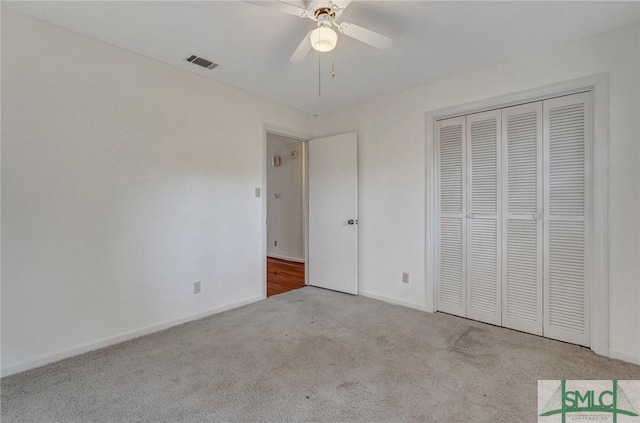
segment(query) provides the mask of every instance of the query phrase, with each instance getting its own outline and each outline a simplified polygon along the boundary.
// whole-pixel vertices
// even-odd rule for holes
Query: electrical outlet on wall
[[[201,292],[201,282],[199,281],[197,281],[193,283],[193,294],[200,294]]]
[[[403,272],[402,277],[402,282],[408,284],[409,282],[409,273],[405,272]]]

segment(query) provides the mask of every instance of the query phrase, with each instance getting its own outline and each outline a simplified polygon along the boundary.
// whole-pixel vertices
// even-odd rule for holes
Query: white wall
[[[267,256],[304,262],[303,225],[303,168],[304,159],[303,155],[302,142],[279,135],[267,133],[267,184],[265,192],[267,200]],[[272,166],[272,160],[274,156],[281,156],[281,165],[276,167]],[[293,158],[290,153],[297,150],[297,157]],[[275,193],[280,194],[277,199]],[[277,240],[277,246],[273,244]]]
[[[176,321],[262,298],[262,199],[254,198],[254,187],[262,186],[264,123],[308,134],[315,117],[198,76],[33,19],[2,8],[2,22],[2,372],[8,374],[167,325]],[[192,282],[202,281],[202,294],[192,295]]]
[[[426,112],[605,72],[610,74],[610,166],[609,170],[610,354],[627,360],[640,362],[640,190],[640,133],[638,122],[640,115],[640,60],[639,29],[637,24],[546,51],[528,55],[498,66],[477,70],[330,114],[320,116],[317,122],[318,136],[357,130],[359,134],[359,204],[360,288],[363,293],[421,308],[425,308],[425,206],[425,125]],[[408,285],[401,282],[402,271],[411,272],[411,281]]]

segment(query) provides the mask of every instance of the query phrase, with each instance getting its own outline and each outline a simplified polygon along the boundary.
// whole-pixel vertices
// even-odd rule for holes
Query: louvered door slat
[[[544,336],[587,346],[590,342],[589,301],[589,277],[586,265],[589,261],[589,227],[590,211],[589,186],[590,128],[590,93],[583,93],[544,101],[545,213],[544,238],[545,242],[544,255],[545,261],[544,276]]]
[[[466,245],[465,239],[466,223],[464,218],[466,202],[466,189],[465,182],[466,176],[465,127],[466,119],[464,117],[444,120],[437,123],[436,154],[438,162],[438,199],[439,203],[438,218],[437,268],[438,284],[438,310],[466,317],[466,277],[465,273]]]
[[[528,104],[502,109],[503,173],[503,229],[504,239],[502,277],[502,326],[541,335],[543,330],[542,307],[542,222],[539,218],[542,213],[542,102]]]
[[[500,235],[501,229],[499,224],[500,206],[500,193],[499,182],[500,178],[501,122],[501,114],[499,110],[467,116],[468,196],[469,212],[467,230],[467,316],[473,319],[497,325],[501,324],[500,245]]]

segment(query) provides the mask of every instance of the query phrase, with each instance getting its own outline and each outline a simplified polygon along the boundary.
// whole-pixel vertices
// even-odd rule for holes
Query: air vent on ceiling
[[[185,59],[189,62],[210,70],[213,69],[219,65],[211,61],[195,55],[192,55]]]

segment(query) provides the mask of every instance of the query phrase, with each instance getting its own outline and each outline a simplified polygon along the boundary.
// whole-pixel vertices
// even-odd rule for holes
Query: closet
[[[589,261],[590,195],[591,92],[584,92],[463,116],[440,120],[436,124],[437,244],[436,262],[437,306],[439,311],[581,345],[588,346],[590,341],[589,320],[589,275],[585,266]]]

